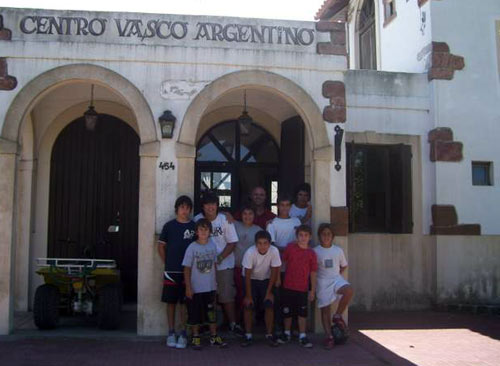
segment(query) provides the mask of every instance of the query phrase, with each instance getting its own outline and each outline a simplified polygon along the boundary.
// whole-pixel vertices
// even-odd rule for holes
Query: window
[[[383,0],[384,8],[384,27],[392,21],[396,16],[397,15],[395,5],[395,1],[397,0]]]
[[[347,143],[347,200],[349,208],[349,232],[408,233],[412,233],[413,228],[412,215],[411,155],[411,146],[402,144],[392,145],[372,145]]]
[[[375,9],[374,0],[365,0],[361,9],[359,17],[358,29],[359,33],[359,53],[360,69],[370,69],[375,70],[377,66],[376,57],[376,42],[375,19]]]
[[[489,186],[493,185],[492,182],[492,162],[472,162],[472,184],[476,186]]]

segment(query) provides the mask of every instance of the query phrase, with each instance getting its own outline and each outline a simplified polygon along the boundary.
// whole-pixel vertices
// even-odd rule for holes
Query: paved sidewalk
[[[249,348],[241,348],[234,339],[228,349],[214,349],[207,346],[201,351],[168,349],[164,344],[164,339],[157,337],[139,337],[121,332],[113,336],[109,331],[97,337],[98,332],[83,332],[84,336],[75,327],[69,332],[54,333],[25,330],[10,336],[0,337],[0,365],[29,365],[44,366],[73,365],[84,366],[137,365],[141,366],[166,364],[170,366],[191,365],[221,366],[225,365],[258,366],[301,366],[343,365],[362,366],[487,366],[500,365],[500,317],[454,313],[420,312],[392,312],[388,313],[350,313],[351,337],[347,344],[328,351],[321,349],[322,337],[313,337],[314,349],[303,349],[296,343],[274,348],[258,342]]]

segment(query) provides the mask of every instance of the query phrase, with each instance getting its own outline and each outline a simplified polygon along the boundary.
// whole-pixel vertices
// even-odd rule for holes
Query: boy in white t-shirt
[[[291,198],[287,196],[280,196],[277,201],[278,211],[278,216],[271,221],[267,226],[267,230],[270,234],[272,243],[279,249],[280,253],[283,253],[287,245],[296,240],[295,231],[297,227],[301,225],[301,221],[296,217],[290,217],[290,211],[292,203]]]
[[[318,229],[318,236],[320,240],[320,245],[314,248],[317,257],[318,265],[316,298],[317,296],[317,306],[321,309],[322,321],[323,326],[326,337],[324,344],[325,349],[332,349],[334,345],[334,341],[331,329],[332,322],[337,324],[345,330],[348,328],[342,318],[342,314],[345,310],[353,297],[353,291],[351,285],[344,278],[342,274],[346,269],[348,264],[343,251],[341,248],[333,244],[334,235],[333,230],[330,224],[322,223]],[[331,313],[331,305],[338,297],[341,297],[336,311],[332,320]]]
[[[291,207],[290,212],[290,216],[299,218],[302,224],[306,224],[310,226],[311,224],[312,211],[312,207],[310,203],[311,195],[311,188],[309,183],[302,183],[296,187],[294,197],[294,202]]]
[[[241,346],[245,347],[251,345],[253,340],[252,335],[252,314],[254,310],[264,309],[265,315],[266,334],[265,336],[270,346],[278,346],[277,340],[273,332],[274,312],[273,308],[274,300],[273,291],[274,285],[279,275],[279,271],[281,264],[279,252],[276,247],[271,246],[271,238],[268,232],[261,230],[255,234],[255,245],[248,248],[243,257],[242,266],[244,269],[244,288],[245,296],[243,301],[244,307],[244,317],[246,334]]]
[[[234,280],[234,275],[235,257],[233,251],[238,241],[238,237],[234,225],[228,221],[225,215],[218,212],[219,198],[213,191],[208,191],[203,193],[201,200],[202,212],[194,217],[195,223],[202,218],[208,219],[212,226],[211,238],[217,247],[217,268],[216,272],[217,288],[217,300],[222,306],[229,322],[229,327],[232,332],[242,337],[245,331],[236,323],[235,304],[235,298],[236,292]]]

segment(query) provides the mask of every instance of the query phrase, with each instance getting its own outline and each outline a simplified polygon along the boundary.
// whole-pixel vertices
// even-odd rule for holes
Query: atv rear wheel
[[[34,305],[34,324],[40,329],[53,329],[57,327],[59,320],[59,303],[60,297],[59,290],[56,286],[45,284],[38,287],[35,294]]]
[[[118,328],[120,324],[122,299],[122,293],[120,284],[111,284],[104,286],[99,290],[98,297],[98,326],[102,329],[113,330]]]

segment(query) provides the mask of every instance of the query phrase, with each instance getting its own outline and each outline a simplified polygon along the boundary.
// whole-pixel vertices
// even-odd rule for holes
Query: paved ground
[[[228,349],[212,349],[208,346],[201,351],[168,349],[164,345],[164,339],[157,337],[137,337],[128,329],[113,333],[95,331],[92,327],[69,323],[55,332],[42,332],[31,330],[28,324],[11,336],[0,337],[0,365],[29,365],[44,366],[73,365],[84,366],[137,365],[141,366],[165,364],[170,366],[202,364],[208,366],[238,365],[247,366],[340,365],[363,366],[500,366],[500,316],[437,312],[393,312],[389,313],[350,313],[351,337],[346,345],[337,347],[332,351],[326,351],[321,348],[322,337],[314,337],[315,347],[310,350],[302,349],[295,343],[273,349],[263,344],[256,343],[253,347],[242,349],[235,339]]]

